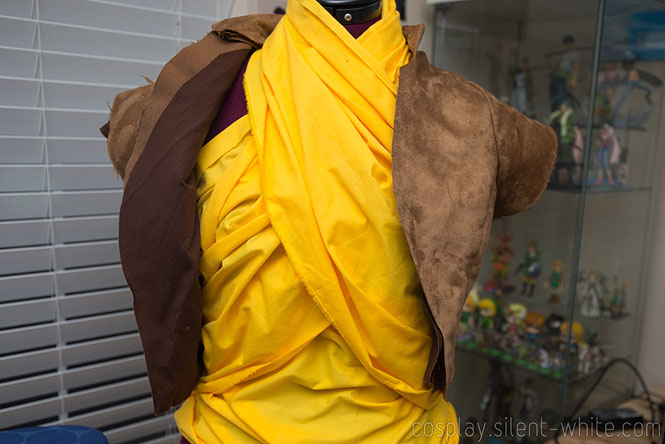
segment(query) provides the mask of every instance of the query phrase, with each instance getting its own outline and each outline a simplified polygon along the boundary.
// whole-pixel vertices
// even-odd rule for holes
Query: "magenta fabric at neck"
[[[224,100],[217,115],[212,124],[204,143],[206,143],[220,133],[238,119],[248,113],[243,86],[243,79],[249,61],[248,57],[235,80],[228,94]],[[355,39],[361,35],[373,24],[380,20],[380,17],[369,22],[344,26]]]

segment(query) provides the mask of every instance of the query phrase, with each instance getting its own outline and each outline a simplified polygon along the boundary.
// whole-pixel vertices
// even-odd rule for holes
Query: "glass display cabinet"
[[[568,416],[612,360],[619,357],[635,362],[646,276],[653,189],[665,125],[662,109],[665,72],[665,2],[652,0],[471,0],[436,3],[433,59],[435,66],[461,74],[487,89],[528,116],[553,127],[558,137],[558,157],[546,192],[531,210],[496,222],[478,281],[465,306],[458,337],[456,378],[448,393],[464,426],[465,421],[497,425],[497,434],[483,442],[545,442],[552,438],[549,429]],[[626,366],[613,366],[584,408],[610,403],[633,391],[636,379]],[[528,431],[525,436],[515,436],[514,424],[519,421],[544,424],[542,432]]]

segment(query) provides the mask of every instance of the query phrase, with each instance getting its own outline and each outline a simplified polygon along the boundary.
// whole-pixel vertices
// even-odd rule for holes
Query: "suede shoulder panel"
[[[437,327],[425,380],[444,392],[453,377],[456,332],[463,304],[477,277],[489,237],[493,217],[513,214],[529,207],[544,190],[554,163],[556,152],[556,137],[550,128],[525,117],[521,113],[502,103],[481,87],[455,74],[435,68],[428,61],[424,53],[419,52],[414,61],[402,68],[395,117],[393,147],[393,181],[400,219],[420,277],[428,307]]]

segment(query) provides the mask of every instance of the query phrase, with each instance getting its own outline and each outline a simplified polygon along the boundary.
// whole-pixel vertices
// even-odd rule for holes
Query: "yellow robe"
[[[244,80],[249,112],[202,147],[196,166],[202,254],[204,324],[202,335],[206,373],[176,414],[177,426],[190,443],[349,443],[458,442],[454,408],[438,393],[433,393],[422,382],[431,344],[430,328],[417,274],[400,226],[392,188],[391,144],[399,68],[412,57],[404,40],[394,0],[384,1],[382,18],[356,40],[314,0],[288,0],[287,13],[259,51],[253,53]]]

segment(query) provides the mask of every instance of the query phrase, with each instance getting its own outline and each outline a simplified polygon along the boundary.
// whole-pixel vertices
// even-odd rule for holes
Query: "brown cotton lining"
[[[198,266],[200,254],[200,238],[196,197],[196,178],[193,172],[199,149],[213,119],[238,70],[251,50],[247,45],[223,43],[216,34],[212,34],[182,51],[165,67],[157,81],[141,122],[134,152],[127,167],[126,184],[120,211],[119,226],[119,245],[123,272],[134,296],[134,308],[144,350],[156,414],[162,414],[188,397],[199,378],[202,367],[199,354],[202,323],[202,305]]]

